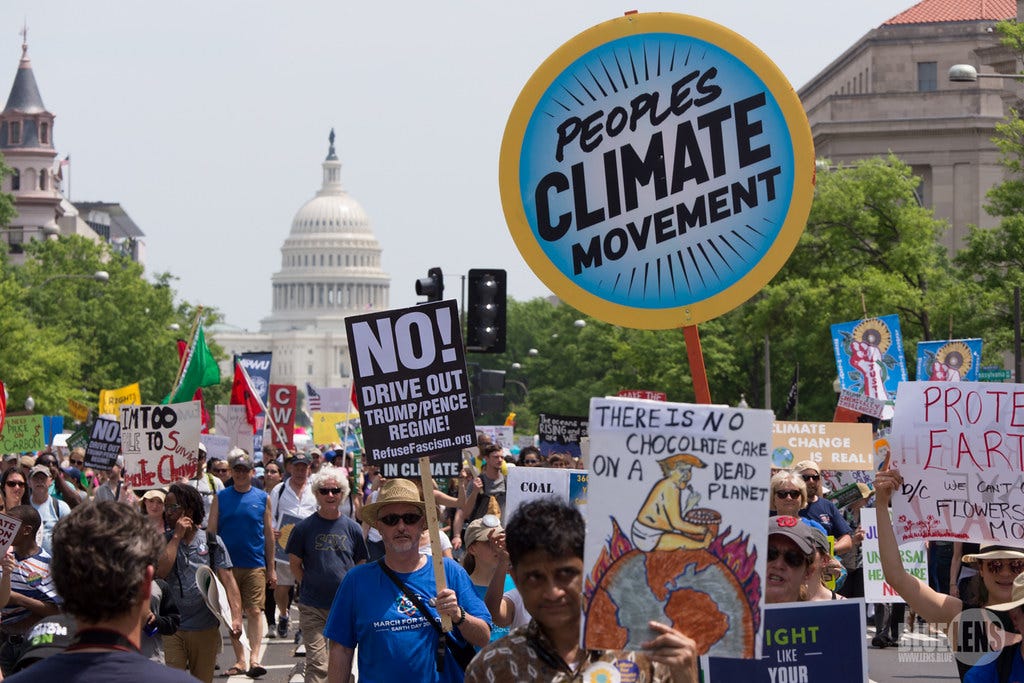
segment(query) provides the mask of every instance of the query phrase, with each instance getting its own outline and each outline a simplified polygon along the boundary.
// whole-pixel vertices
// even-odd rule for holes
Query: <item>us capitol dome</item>
[[[260,321],[260,333],[242,333],[214,326],[215,337],[229,354],[269,350],[273,352],[271,381],[276,384],[295,384],[303,391],[305,382],[320,386],[342,386],[350,383],[349,361],[344,319],[349,316],[387,309],[389,305],[390,276],[381,269],[381,246],[372,231],[369,218],[360,204],[346,192],[341,182],[341,165],[334,147],[335,134],[331,129],[327,157],[322,163],[322,187],[294,216],[289,234],[281,248],[281,268],[271,276],[272,291],[271,314]]]

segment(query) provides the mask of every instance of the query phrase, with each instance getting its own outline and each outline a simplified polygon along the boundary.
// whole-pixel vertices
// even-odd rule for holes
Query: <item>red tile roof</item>
[[[1016,18],[1016,0],[923,0],[887,21],[882,25],[931,23],[964,21],[1003,20]]]

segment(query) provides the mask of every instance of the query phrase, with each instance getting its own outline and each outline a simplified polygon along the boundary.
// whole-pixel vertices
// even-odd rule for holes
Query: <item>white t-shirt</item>
[[[453,547],[451,541],[445,532],[439,529],[440,541],[442,552],[452,550]],[[420,554],[430,556],[432,552],[432,547],[430,542],[428,540],[428,543],[420,547],[419,550]]]
[[[523,603],[522,598],[517,588],[513,588],[503,594],[503,599],[509,601],[515,609],[513,620],[510,626],[510,630],[526,625],[531,621],[531,616],[527,611]]]
[[[270,494],[272,518],[275,529],[279,529],[283,515],[290,515],[299,519],[304,519],[317,512],[318,504],[308,479],[298,495],[290,485],[290,479],[286,479],[274,487]]]

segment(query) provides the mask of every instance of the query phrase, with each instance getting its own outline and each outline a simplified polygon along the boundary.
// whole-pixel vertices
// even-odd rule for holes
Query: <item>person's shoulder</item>
[[[514,660],[526,658],[535,659],[533,652],[528,643],[526,625],[512,630],[509,634],[485,645],[472,660],[466,670],[467,680],[471,680],[470,676],[478,676],[477,680],[491,680],[485,675],[488,671],[500,678],[499,672],[506,671],[503,666]]]

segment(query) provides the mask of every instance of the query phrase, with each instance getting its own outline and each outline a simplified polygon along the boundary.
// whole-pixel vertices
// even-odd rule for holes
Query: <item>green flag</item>
[[[220,372],[217,362],[206,344],[203,326],[199,323],[193,344],[187,351],[183,369],[177,384],[169,396],[162,403],[179,403],[193,400],[196,391],[202,387],[220,384]]]

